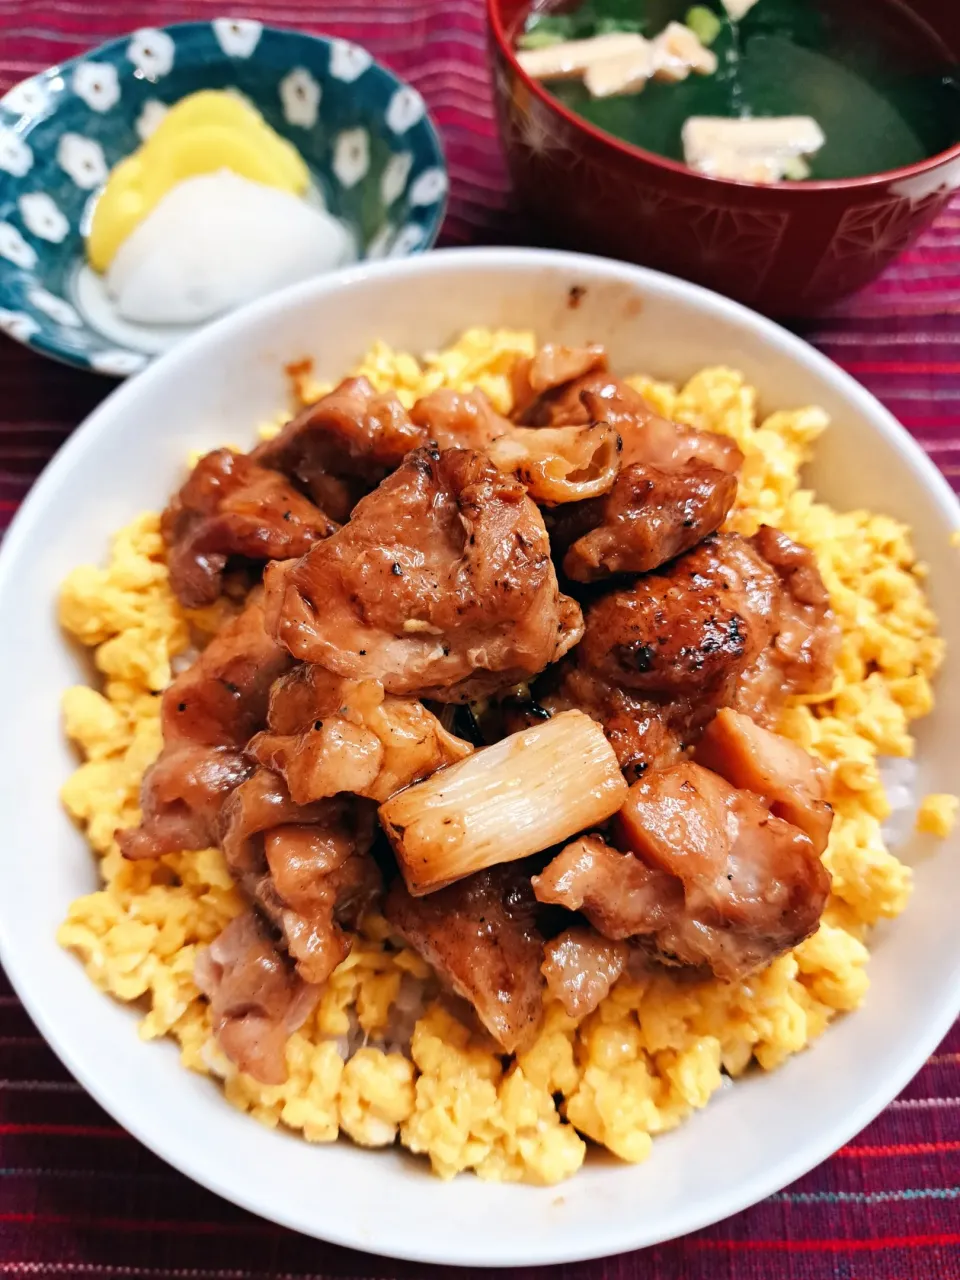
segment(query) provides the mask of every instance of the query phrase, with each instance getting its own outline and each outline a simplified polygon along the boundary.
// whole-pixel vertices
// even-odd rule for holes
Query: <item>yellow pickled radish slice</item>
[[[263,124],[262,118],[249,101],[237,93],[224,90],[200,90],[184,97],[170,107],[151,136],[151,140],[174,128],[213,123],[236,124],[239,128],[250,122]]]
[[[152,136],[137,151],[114,167],[94,212],[87,247],[90,264],[101,273],[108,268],[121,244],[172,187],[184,179],[226,168],[246,179],[302,196],[309,184],[309,173],[297,150],[273,131],[248,103],[224,91],[201,91],[182,100],[170,109]]]
[[[151,194],[160,186],[162,195],[176,182],[188,177],[226,168],[247,179],[288,191],[292,194],[302,194],[306,185],[293,184],[276,156],[263,146],[261,138],[221,125],[209,125],[188,130],[171,139],[154,167],[152,156],[141,159],[146,174],[146,189]]]
[[[118,163],[112,170],[107,183],[96,205],[87,240],[87,257],[96,271],[105,272],[121,243],[148,211],[144,202],[141,186],[142,165],[136,154]]]
[[[233,93],[216,90],[203,90],[187,96],[171,107],[141,151],[165,145],[168,137],[196,129],[220,126],[244,133],[256,142],[263,152],[286,178],[287,187],[293,194],[303,194],[309,182],[308,171],[297,149],[273,130],[251,104]]]

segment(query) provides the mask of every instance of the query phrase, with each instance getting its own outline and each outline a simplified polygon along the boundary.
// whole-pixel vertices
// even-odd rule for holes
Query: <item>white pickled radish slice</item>
[[[294,196],[225,171],[188,178],[171,189],[121,245],[106,275],[106,286],[122,318],[144,324],[188,324],[201,322],[270,291],[337,267],[355,256],[350,234],[334,217]]]

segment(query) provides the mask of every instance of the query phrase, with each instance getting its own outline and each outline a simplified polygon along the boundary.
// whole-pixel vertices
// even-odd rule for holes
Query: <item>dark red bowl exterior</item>
[[[929,224],[960,185],[960,145],[907,169],[847,181],[780,184],[768,187],[711,179],[606,135],[571,113],[519,67],[511,43],[528,5],[522,0],[487,0],[495,95],[502,138],[517,194],[551,240],[564,246],[644,264],[699,283],[769,314],[794,317],[812,313],[869,282]],[[931,0],[931,25],[960,61],[960,2],[941,6]]]

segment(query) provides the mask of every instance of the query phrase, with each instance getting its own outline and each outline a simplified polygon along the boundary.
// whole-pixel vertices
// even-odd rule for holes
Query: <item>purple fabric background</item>
[[[445,1270],[393,1263],[309,1241],[236,1210],[173,1172],[115,1126],[67,1075],[42,1041],[0,973],[0,1276],[134,1277],[149,1280],[240,1280],[366,1277],[381,1280],[442,1275]],[[551,1269],[565,1280],[882,1280],[960,1280],[960,1026],[956,1028],[907,1089],[867,1130],[820,1168],[752,1210],[683,1240],[617,1259]],[[27,75],[135,27],[231,14],[348,37],[363,44],[422,90],[444,135],[453,182],[443,243],[536,243],[536,235],[511,206],[491,113],[482,0],[263,0],[257,5],[206,0],[154,3],[132,0],[0,0],[0,92]],[[954,485],[960,488],[960,201],[872,287],[801,332],[884,401],[924,446]],[[0,528],[7,523],[50,455],[109,389],[105,381],[44,361],[0,336]]]

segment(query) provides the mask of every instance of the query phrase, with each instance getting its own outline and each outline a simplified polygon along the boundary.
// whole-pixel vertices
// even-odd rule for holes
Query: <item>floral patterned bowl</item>
[[[315,195],[352,230],[360,258],[404,257],[432,246],[443,219],[448,178],[439,141],[418,91],[398,80],[356,44],[265,27],[253,20],[220,19],[137,31],[16,85],[0,102],[0,329],[43,354],[109,375],[124,376],[137,372],[157,353],[193,331],[194,326],[152,328],[129,324],[116,315],[100,279],[85,263],[83,236],[110,168],[144,141],[172,103],[201,88],[232,89],[248,98],[276,131],[296,145],[312,174]]]

